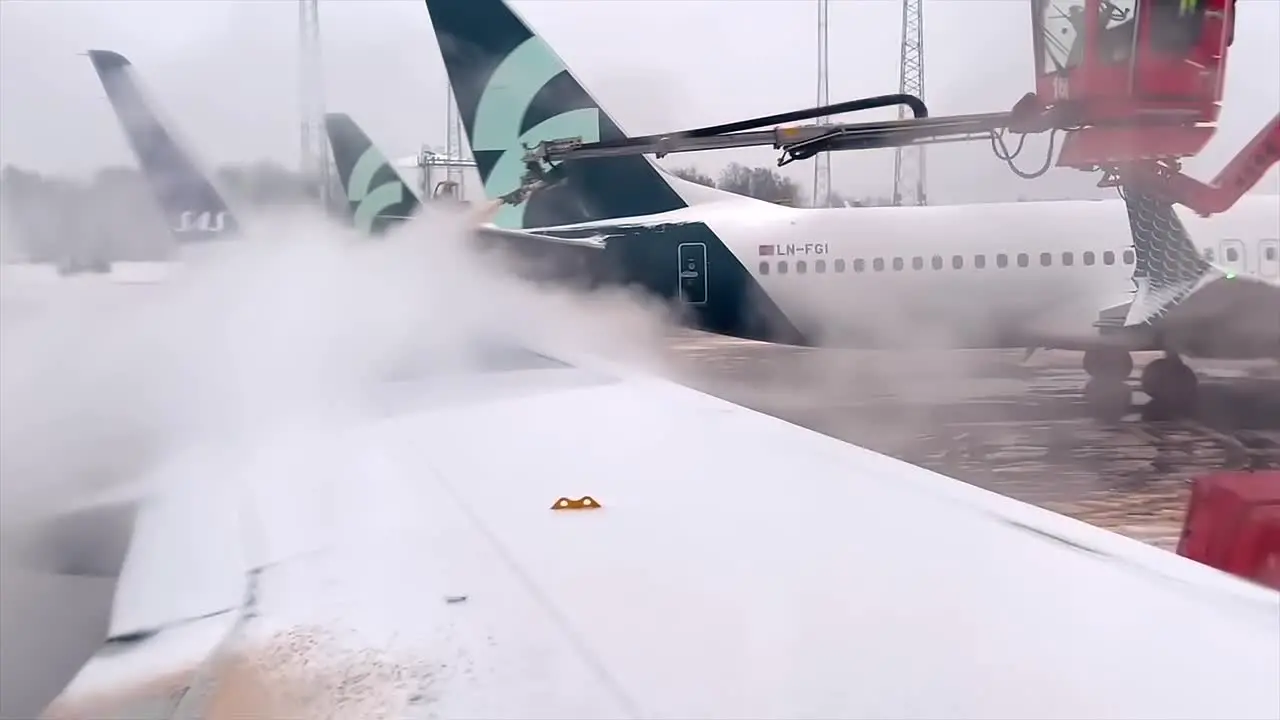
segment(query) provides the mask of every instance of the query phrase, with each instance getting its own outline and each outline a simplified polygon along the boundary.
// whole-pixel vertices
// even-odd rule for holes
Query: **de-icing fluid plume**
[[[465,250],[472,217],[431,210],[378,240],[307,217],[278,215],[255,218],[241,238],[182,252],[183,260],[158,284],[123,285],[98,277],[55,280],[6,291],[0,379],[0,448],[7,519],[85,502],[88,495],[135,482],[167,456],[191,444],[244,443],[289,424],[352,421],[368,411],[369,393],[405,368],[467,371],[469,343],[525,339],[539,346],[652,365],[667,324],[659,308],[646,307],[620,291],[589,295],[528,285],[495,268],[495,258],[480,258]]]

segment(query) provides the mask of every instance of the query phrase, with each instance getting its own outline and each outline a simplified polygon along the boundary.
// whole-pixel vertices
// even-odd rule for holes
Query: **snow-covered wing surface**
[[[109,641],[49,709],[50,717],[404,717],[531,718],[699,717],[1102,718],[1274,718],[1280,715],[1280,595],[1148,546],[975,488],[674,384],[608,368],[515,352],[497,357],[490,373],[402,382],[389,389],[374,421],[259,439],[243,451],[194,452],[166,469],[157,495],[142,509],[117,593]],[[554,511],[558,498],[599,500],[598,510]]]

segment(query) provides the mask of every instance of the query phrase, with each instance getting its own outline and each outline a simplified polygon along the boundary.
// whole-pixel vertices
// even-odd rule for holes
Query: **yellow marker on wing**
[[[561,497],[555,502],[551,508],[553,510],[587,510],[600,509],[601,505],[593,498],[588,495],[575,500],[565,497]]]

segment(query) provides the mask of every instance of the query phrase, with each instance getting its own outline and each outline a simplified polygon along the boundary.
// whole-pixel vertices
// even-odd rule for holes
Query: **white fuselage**
[[[1118,200],[919,207],[792,209],[751,202],[730,213],[703,204],[681,212],[698,213],[732,250],[786,316],[826,345],[857,346],[901,345],[1085,347],[1097,334],[1098,313],[1133,300],[1135,255],[1125,205]],[[1206,219],[1179,211],[1191,236],[1203,255],[1227,271],[1280,282],[1280,196],[1249,196],[1228,212]]]

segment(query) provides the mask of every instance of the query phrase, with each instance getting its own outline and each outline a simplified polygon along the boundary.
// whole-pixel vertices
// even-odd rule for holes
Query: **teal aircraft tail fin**
[[[589,142],[626,136],[553,51],[503,0],[425,0],[486,196],[492,201],[519,189],[525,171],[524,148],[545,140],[578,137]],[[535,193],[518,205],[503,205],[492,222],[499,227],[514,229],[543,227],[619,217],[647,215],[679,209],[687,205],[662,172],[644,155],[567,161],[560,166],[562,180]]]
[[[414,216],[420,208],[419,200],[367,135],[350,116],[340,113],[328,113],[325,118],[326,128],[340,181],[346,198],[354,227],[367,233],[378,234]]]

